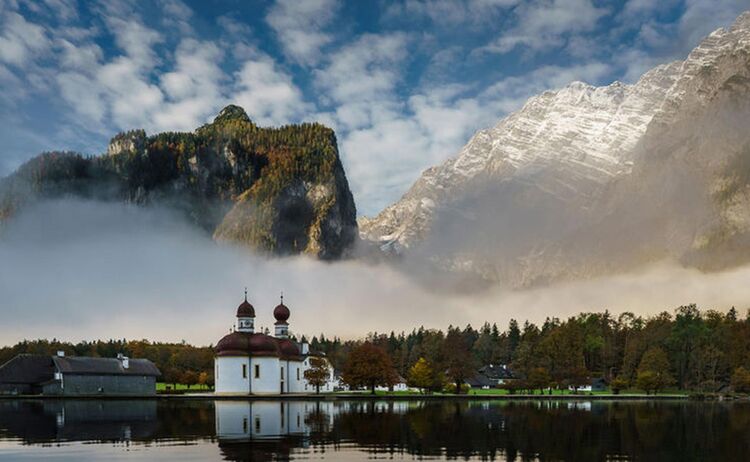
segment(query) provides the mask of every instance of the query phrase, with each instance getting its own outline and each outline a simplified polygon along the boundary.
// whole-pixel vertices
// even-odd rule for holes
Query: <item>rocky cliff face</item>
[[[306,253],[325,259],[338,258],[348,253],[357,236],[356,209],[338,153],[336,138],[332,130],[317,124],[307,124],[274,128],[258,128],[240,107],[228,105],[214,120],[191,133],[163,133],[148,137],[142,129],[121,133],[112,139],[105,155],[87,158],[74,153],[46,153],[28,162],[12,175],[0,182],[0,218],[8,218],[19,208],[31,201],[72,195],[91,199],[127,201],[139,204],[163,204],[184,211],[191,220],[211,233],[218,240],[240,243],[261,251],[280,255]]]
[[[748,228],[748,182],[747,171],[750,141],[748,133],[750,92],[750,13],[745,13],[729,29],[713,32],[684,61],[658,66],[631,86],[616,82],[600,89],[579,82],[531,98],[522,109],[500,121],[495,127],[478,132],[455,158],[426,171],[402,199],[373,218],[360,220],[361,235],[387,251],[423,257],[448,270],[466,271],[515,287],[624,270],[656,259],[671,258],[704,268],[721,268],[750,259]]]

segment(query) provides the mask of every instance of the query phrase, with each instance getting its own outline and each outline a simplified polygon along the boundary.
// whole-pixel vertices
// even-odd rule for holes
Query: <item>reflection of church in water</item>
[[[312,392],[316,389],[305,380],[304,374],[310,367],[310,359],[315,356],[325,359],[322,354],[311,352],[306,342],[299,343],[291,339],[289,333],[289,324],[290,310],[283,302],[283,295],[280,304],[272,311],[275,321],[274,336],[255,331],[255,309],[248,301],[246,292],[245,299],[239,306],[236,313],[237,321],[234,331],[220,339],[216,346],[215,369],[215,389],[217,394],[255,395],[259,394],[266,395]],[[333,391],[333,370],[329,366],[329,377],[327,382],[319,391]]]
[[[215,401],[216,417],[216,434],[220,440],[228,441],[273,438],[286,435],[308,436],[313,431],[320,431],[332,425],[334,416],[337,411],[333,402],[317,401]]]
[[[293,453],[300,449],[304,450],[316,446],[321,450],[328,444],[332,443],[329,437],[334,428],[337,416],[354,413],[359,416],[367,416],[366,411],[377,415],[396,414],[405,414],[415,403],[407,401],[310,401],[277,400],[273,401],[257,401],[215,401],[215,432],[222,455],[228,460],[239,461],[280,460],[290,460]]]

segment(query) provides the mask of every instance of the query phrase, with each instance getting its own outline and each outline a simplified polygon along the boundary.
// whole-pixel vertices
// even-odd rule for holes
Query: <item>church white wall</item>
[[[281,382],[280,365],[279,357],[252,357],[250,360],[250,378],[251,376],[250,391],[253,394],[279,394],[281,390],[280,386]],[[259,366],[259,377],[256,377],[255,372],[256,365]]]
[[[248,357],[237,357],[221,356],[215,358],[215,387],[216,393],[248,393],[250,389],[250,379],[252,371]],[[242,370],[243,363],[247,368],[247,377],[243,379]]]
[[[308,357],[302,361],[282,360],[275,357],[232,357],[224,356],[215,358],[215,366],[216,394],[249,394],[310,393],[315,393],[315,388],[304,379],[304,372],[310,368]],[[337,382],[333,374],[333,369],[329,366],[329,377],[327,383],[321,387],[320,392],[335,392]],[[260,377],[255,377],[255,365],[259,366]],[[281,371],[282,365],[284,370],[283,391],[281,387],[282,382]],[[243,363],[246,367],[246,377],[243,377],[242,370]],[[299,369],[299,380],[297,373]]]
[[[305,382],[304,377],[304,367],[302,361],[285,361],[286,365],[287,377],[285,393],[300,393],[304,392],[304,386]]]

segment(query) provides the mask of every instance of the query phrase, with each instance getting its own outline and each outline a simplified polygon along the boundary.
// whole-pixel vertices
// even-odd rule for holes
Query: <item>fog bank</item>
[[[74,341],[87,339],[136,338],[204,344],[214,343],[230,328],[245,285],[258,316],[257,324],[272,329],[272,311],[282,290],[291,312],[290,329],[297,334],[358,337],[373,331],[409,330],[419,326],[444,328],[450,324],[479,326],[486,320],[504,327],[510,318],[539,322],[548,316],[565,317],[583,311],[605,310],[651,314],[694,302],[705,308],[727,309],[733,305],[742,311],[750,305],[750,266],[719,273],[705,274],[666,262],[646,268],[641,272],[523,291],[486,290],[471,294],[452,295],[418,284],[386,264],[368,264],[355,261],[325,263],[302,257],[268,260],[239,248],[218,244],[166,209],[67,200],[42,203],[24,210],[0,233],[0,346],[24,339],[53,338]]]

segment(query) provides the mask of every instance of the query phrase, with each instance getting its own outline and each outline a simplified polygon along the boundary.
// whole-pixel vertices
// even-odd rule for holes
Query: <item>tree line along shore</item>
[[[701,310],[694,305],[684,305],[673,311],[646,317],[627,312],[617,315],[607,312],[583,313],[567,319],[549,318],[540,325],[512,320],[504,330],[488,322],[479,328],[450,326],[447,330],[416,328],[410,332],[372,333],[361,339],[348,340],[322,335],[298,339],[310,342],[311,349],[325,353],[341,384],[350,390],[382,390],[402,382],[422,393],[468,393],[488,396],[502,394],[537,393],[556,396],[573,393],[597,379],[606,385],[605,393],[700,393],[750,393],[750,310],[742,318],[734,307],[727,311]],[[0,365],[19,354],[53,354],[63,350],[67,355],[113,357],[120,353],[153,361],[162,372],[160,391],[210,390],[213,386],[213,346],[195,346],[185,343],[168,343],[134,340],[83,341],[76,344],[54,340],[25,340],[14,345],[0,348]],[[503,379],[478,387],[475,378],[490,365],[501,366],[506,372]]]

